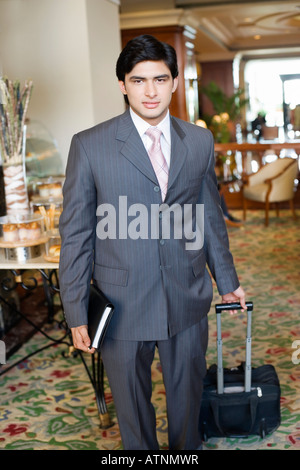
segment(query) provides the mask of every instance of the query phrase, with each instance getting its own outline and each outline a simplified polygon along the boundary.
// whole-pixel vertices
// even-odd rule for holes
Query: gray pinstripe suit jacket
[[[165,202],[170,208],[173,204],[204,204],[204,246],[196,250],[187,250],[185,237],[161,240],[150,236],[151,221],[149,216],[148,235],[137,239],[124,235],[124,228],[120,223],[127,218],[128,224],[136,219],[128,213],[129,208],[135,209],[134,204],[141,204],[148,208],[162,203],[157,180],[144,146],[127,109],[124,114],[75,135],[72,140],[67,167],[64,188],[64,206],[60,221],[62,243],[60,265],[60,280],[61,296],[67,321],[70,327],[87,324],[86,316],[88,297],[88,288],[91,276],[115,305],[115,314],[108,330],[108,336],[121,339],[144,340],[161,340],[195,324],[209,311],[212,297],[212,283],[206,265],[216,281],[220,295],[235,290],[239,285],[228,243],[227,233],[222,214],[214,169],[213,135],[207,130],[173,117],[171,119],[171,157],[168,190]],[[97,225],[101,218],[95,215],[97,208],[109,203],[116,211],[116,238],[99,239],[96,233]],[[120,195],[128,206],[120,208]]]

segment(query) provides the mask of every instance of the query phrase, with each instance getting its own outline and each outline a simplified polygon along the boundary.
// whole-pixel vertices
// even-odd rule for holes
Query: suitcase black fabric
[[[251,318],[253,307],[253,302],[247,302],[247,326],[246,349],[246,362],[235,368],[229,369],[223,369],[222,360],[221,311],[226,310],[242,309],[240,304],[216,304],[217,324],[217,343],[218,357],[217,364],[212,365],[208,370],[205,378],[200,415],[199,426],[202,438],[205,441],[211,437],[247,437],[251,435],[259,435],[263,438],[277,429],[280,424],[280,383],[275,368],[271,365],[265,365],[255,368],[251,368]]]

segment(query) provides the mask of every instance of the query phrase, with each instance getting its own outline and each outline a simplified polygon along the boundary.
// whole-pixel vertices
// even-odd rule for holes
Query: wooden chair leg
[[[243,196],[243,219],[245,222],[246,218],[247,204],[247,203],[245,198]]]
[[[279,203],[275,203],[276,211],[276,215],[278,218],[280,214],[279,213]]]
[[[296,214],[294,205],[294,201],[292,198],[289,202],[291,213],[292,211],[292,216],[295,221],[296,219]]]
[[[267,199],[265,207],[265,226],[268,227],[269,221],[269,202]]]

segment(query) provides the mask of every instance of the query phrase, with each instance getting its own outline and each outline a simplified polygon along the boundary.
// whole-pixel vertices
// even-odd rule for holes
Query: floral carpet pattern
[[[281,386],[281,425],[275,432],[264,439],[254,435],[245,439],[211,438],[204,445],[204,450],[300,450],[300,444],[300,288],[300,214],[295,222],[288,211],[282,211],[280,218],[271,218],[269,228],[264,228],[263,213],[259,211],[252,211],[242,228],[229,227],[230,244],[242,285],[246,291],[247,299],[254,302],[252,325],[252,365],[273,364],[278,374]],[[0,450],[66,450],[70,449],[87,450],[121,450],[122,446],[112,398],[108,384],[105,379],[105,397],[113,425],[107,429],[100,429],[98,411],[93,390],[84,367],[79,357],[64,355],[68,348],[64,343],[47,348],[30,357],[0,376]],[[242,313],[233,316],[225,315],[222,321],[224,365],[232,367],[244,360],[245,348],[246,316]],[[152,369],[153,389],[153,403],[156,409],[158,439],[162,450],[168,448],[165,396],[159,360],[157,356]],[[10,358],[1,370],[50,342],[41,333],[37,333]],[[210,337],[207,358],[208,365],[216,362],[216,334],[214,304],[221,301],[215,288],[210,318]],[[63,333],[56,324],[43,327],[53,336],[61,337]],[[241,218],[239,211],[233,214]]]

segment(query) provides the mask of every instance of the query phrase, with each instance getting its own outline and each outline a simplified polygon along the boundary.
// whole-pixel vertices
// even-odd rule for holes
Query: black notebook
[[[88,311],[88,331],[91,342],[90,348],[100,349],[102,343],[108,326],[112,316],[114,310],[114,306],[112,304],[100,290],[92,283],[90,286],[90,291]]]

